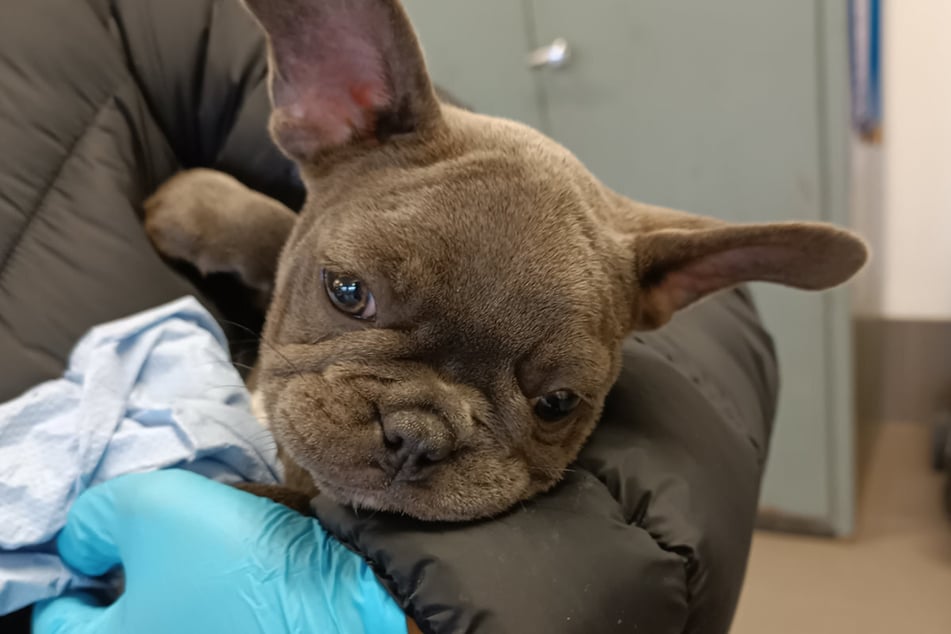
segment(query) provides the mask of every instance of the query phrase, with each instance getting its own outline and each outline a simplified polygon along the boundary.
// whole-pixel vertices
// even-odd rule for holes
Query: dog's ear
[[[633,329],[657,328],[667,322],[676,311],[713,292],[746,282],[763,281],[809,290],[827,289],[845,282],[863,266],[869,254],[864,242],[847,231],[821,223],[795,222],[756,224],[730,224],[717,220],[654,208],[643,210],[647,215],[629,241],[638,288],[633,309]]]
[[[271,131],[279,146],[292,158],[302,161],[312,161],[325,152],[350,144],[380,141],[392,136],[422,131],[438,125],[441,119],[439,103],[425,67],[423,55],[412,27],[401,5],[393,0],[243,0],[266,33],[269,51],[271,96],[274,108],[271,118]]]

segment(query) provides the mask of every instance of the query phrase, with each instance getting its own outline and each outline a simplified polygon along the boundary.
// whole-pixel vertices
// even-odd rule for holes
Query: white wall
[[[859,148],[853,165],[857,229],[868,235],[876,252],[876,261],[856,288],[857,312],[895,319],[951,319],[951,0],[885,0],[884,5],[884,145],[879,157],[875,148]],[[882,208],[878,209],[874,201],[878,175],[881,179]]]
[[[884,166],[882,146],[862,142],[856,136],[852,140],[851,163],[851,202],[853,227],[866,239],[872,249],[872,257],[861,273],[850,285],[854,313],[859,317],[870,318],[880,318],[884,313],[883,264],[885,260],[883,250],[884,198]]]

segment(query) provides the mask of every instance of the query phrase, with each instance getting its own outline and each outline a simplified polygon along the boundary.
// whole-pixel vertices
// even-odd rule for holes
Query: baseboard
[[[931,423],[939,411],[951,409],[951,322],[876,319],[864,318],[855,320],[853,331],[853,345],[854,363],[856,496],[862,498],[871,451],[884,421]],[[822,518],[792,515],[768,508],[760,508],[757,519],[757,529],[820,536],[831,536],[836,533]],[[923,462],[931,458],[927,455],[922,455]]]
[[[757,513],[756,524],[756,529],[760,530],[823,537],[833,537],[837,533],[828,521],[821,519],[789,514],[774,509],[760,508]]]
[[[951,322],[872,319],[858,319],[854,329],[855,343],[856,415],[860,425],[872,421],[903,421],[930,422],[938,410],[951,406]]]

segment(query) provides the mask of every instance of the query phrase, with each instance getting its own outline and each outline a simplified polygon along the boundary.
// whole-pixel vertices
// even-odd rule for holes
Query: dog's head
[[[823,289],[846,281],[865,262],[866,248],[856,237],[830,226],[800,223],[743,226],[635,203],[605,188],[563,147],[528,127],[442,105],[434,93],[416,37],[401,7],[393,0],[245,0],[268,36],[271,69],[272,133],[279,146],[299,164],[310,195],[281,257],[261,355],[259,384],[274,432],[293,460],[310,472],[319,488],[342,502],[430,519],[467,519],[494,514],[555,484],[595,426],[604,399],[619,371],[620,342],[630,331],[659,327],[677,310],[717,290],[746,281],[763,280],[805,289]]]

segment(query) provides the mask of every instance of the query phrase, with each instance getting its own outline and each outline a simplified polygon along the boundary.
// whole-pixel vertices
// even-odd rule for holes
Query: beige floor
[[[923,424],[899,423],[884,426],[874,448],[860,506],[857,536],[849,542],[760,533],[755,536],[748,575],[732,634],[951,634],[951,524],[942,511],[942,478],[929,470],[929,431]]]

